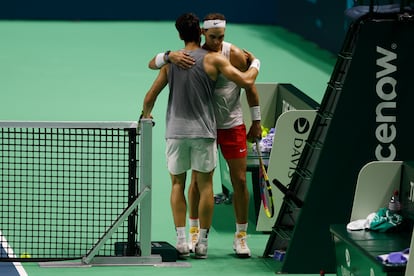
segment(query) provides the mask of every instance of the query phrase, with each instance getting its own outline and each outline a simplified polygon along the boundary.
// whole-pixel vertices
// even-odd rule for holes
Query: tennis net
[[[10,261],[17,259],[23,261],[76,259],[81,257],[92,248],[118,217],[139,194],[137,186],[138,178],[138,151],[139,139],[136,122],[22,122],[0,121],[0,237],[0,261]],[[114,256],[114,243],[127,240],[135,245],[137,237],[137,212],[135,211],[123,221],[99,249],[96,255],[103,256]],[[132,250],[129,254],[137,253]]]

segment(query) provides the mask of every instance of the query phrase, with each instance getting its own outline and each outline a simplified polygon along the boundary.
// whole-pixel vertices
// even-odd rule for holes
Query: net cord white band
[[[75,121],[8,121],[0,120],[0,128],[11,128],[15,127],[26,128],[101,128],[106,129],[117,128],[121,129],[128,128],[137,128],[137,122],[133,121],[112,121],[114,122],[108,121]]]

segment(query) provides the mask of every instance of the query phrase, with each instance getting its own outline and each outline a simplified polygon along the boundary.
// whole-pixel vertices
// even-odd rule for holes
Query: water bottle
[[[399,200],[399,194],[398,190],[395,190],[388,204],[388,208],[390,212],[395,213],[399,213],[401,210],[401,204]]]

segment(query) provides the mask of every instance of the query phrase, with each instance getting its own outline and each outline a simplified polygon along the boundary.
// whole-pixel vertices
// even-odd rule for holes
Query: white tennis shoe
[[[239,258],[247,258],[251,257],[251,252],[247,244],[247,233],[244,231],[240,231],[242,232],[236,232],[234,237],[233,248],[236,254]]]
[[[181,258],[188,257],[190,254],[190,252],[188,244],[186,240],[179,240],[176,245],[176,249],[178,253],[178,257]]]
[[[195,258],[198,259],[206,259],[207,257],[207,249],[208,251],[207,239],[200,239],[196,245],[195,246]]]

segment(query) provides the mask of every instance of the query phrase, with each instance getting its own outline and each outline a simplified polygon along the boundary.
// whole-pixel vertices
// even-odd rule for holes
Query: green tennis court
[[[103,22],[49,21],[0,21],[0,33],[2,40],[0,44],[0,120],[45,121],[135,121],[140,114],[143,98],[157,73],[147,68],[148,61],[158,52],[182,47],[182,43],[178,38],[173,22],[121,22],[107,21]],[[319,102],[323,97],[336,57],[298,36],[276,26],[240,24],[227,24],[226,40],[251,51],[261,60],[262,66],[257,82],[266,83],[291,83]],[[232,205],[216,205],[209,243],[209,258],[204,261],[189,259],[190,267],[156,267],[138,266],[75,268],[42,268],[36,263],[23,263],[23,269],[30,275],[129,275],[133,273],[149,275],[209,275],[222,272],[227,275],[273,275],[279,264],[271,259],[261,258],[269,234],[256,232],[254,222],[249,223],[249,243],[253,257],[245,260],[237,259],[232,252],[232,243],[234,228]],[[153,113],[156,125],[153,129],[153,169],[152,240],[175,243],[175,235],[169,203],[170,181],[164,159],[164,121],[167,96],[166,90],[160,97]],[[217,169],[214,180],[215,193],[221,192],[220,175]],[[89,206],[93,209],[100,206]]]

